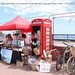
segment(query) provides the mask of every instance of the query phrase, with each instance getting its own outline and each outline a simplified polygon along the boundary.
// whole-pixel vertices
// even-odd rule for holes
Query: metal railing
[[[54,40],[75,40],[75,34],[52,34],[52,43],[54,43]],[[2,40],[4,36],[4,34],[0,34],[0,40]]]
[[[71,40],[75,41],[75,34],[52,34],[52,45],[54,42],[54,40]]]
[[[75,34],[52,34],[52,39],[55,40],[75,40]]]

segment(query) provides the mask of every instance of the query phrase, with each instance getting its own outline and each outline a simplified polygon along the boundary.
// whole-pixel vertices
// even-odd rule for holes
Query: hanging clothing
[[[32,40],[33,48],[36,48],[37,46],[37,39],[35,38]]]

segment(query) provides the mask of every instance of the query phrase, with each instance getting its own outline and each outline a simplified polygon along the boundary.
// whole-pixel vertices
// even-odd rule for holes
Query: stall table
[[[0,42],[0,61],[1,59],[1,48],[3,44],[4,46],[4,44]]]
[[[21,57],[22,49],[19,49],[19,52],[18,49],[17,50],[13,50],[12,59],[11,58],[11,63],[16,63],[17,59],[18,60],[22,61]]]

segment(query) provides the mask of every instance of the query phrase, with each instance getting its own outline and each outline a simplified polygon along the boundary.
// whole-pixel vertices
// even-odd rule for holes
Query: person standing
[[[3,43],[6,45],[8,45],[8,35],[6,35],[3,40]]]
[[[24,46],[26,46],[26,43],[25,38],[26,40],[26,35],[24,34],[22,34],[22,38],[24,42]]]

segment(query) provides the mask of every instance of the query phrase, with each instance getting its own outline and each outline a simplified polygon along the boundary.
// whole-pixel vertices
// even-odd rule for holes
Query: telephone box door
[[[42,42],[43,46],[42,45],[43,49],[44,50],[45,50],[47,54],[48,52],[49,54],[49,52],[52,48],[52,29],[51,25],[44,25],[43,28],[43,44]]]

